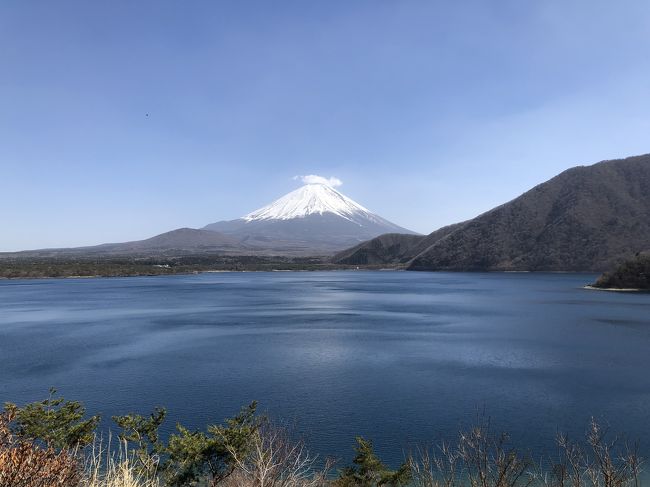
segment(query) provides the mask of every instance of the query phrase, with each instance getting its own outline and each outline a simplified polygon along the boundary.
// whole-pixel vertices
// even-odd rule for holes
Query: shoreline
[[[109,279],[128,278],[147,277],[184,276],[204,274],[225,273],[251,273],[300,272],[329,272],[361,270],[372,271],[381,271],[392,270],[397,271],[400,269],[357,269],[342,268],[338,269],[279,269],[257,270],[214,270],[194,271],[171,273],[132,274],[118,275],[81,275],[59,276],[10,277],[0,276],[0,281],[4,280],[8,281],[21,280],[37,280],[44,279],[53,280],[76,279]]]
[[[650,290],[646,289],[636,288],[604,288],[598,287],[591,285],[585,285],[582,289],[601,291],[617,292],[634,293],[646,293],[650,292]]]
[[[31,280],[47,279],[52,280],[75,279],[104,279],[150,277],[175,276],[184,276],[204,274],[231,273],[251,273],[322,272],[356,271],[383,272],[405,272],[410,270],[402,267],[370,267],[342,266],[319,269],[315,268],[295,269],[238,269],[226,270],[222,269],[190,270],[184,272],[127,274],[119,275],[104,275],[100,274],[88,275],[46,276],[28,276],[12,277],[0,276],[0,281]],[[499,271],[492,270],[478,271],[453,271],[449,270],[431,271],[420,271],[412,270],[412,272],[430,272],[486,274],[520,274],[595,274],[594,272],[584,271],[511,271],[507,270]],[[643,292],[648,292],[648,290],[638,289],[597,288],[586,284],[583,289],[606,291]]]

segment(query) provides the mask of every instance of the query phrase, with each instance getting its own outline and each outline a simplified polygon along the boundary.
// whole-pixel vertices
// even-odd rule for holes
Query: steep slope
[[[375,265],[404,264],[409,262],[413,257],[432,245],[433,243],[459,228],[463,224],[454,224],[442,228],[427,236],[402,234],[385,234],[338,253],[332,258],[332,262],[350,265]]]
[[[207,225],[204,229],[230,235],[251,248],[265,249],[271,252],[329,253],[342,249],[385,233],[396,232],[412,234],[413,233],[380,217],[329,186],[321,184],[308,184],[288,194],[266,206],[235,220],[219,222]]]
[[[442,228],[423,238],[400,235],[383,236],[358,245],[334,255],[334,262],[357,265],[386,264],[407,264],[410,270],[497,270],[604,271],[640,251],[650,247],[650,154],[572,168],[527,192],[514,200],[491,210],[471,220]]]
[[[413,248],[425,238],[424,236],[393,233],[384,234],[345,250],[336,254],[332,257],[332,261],[336,263],[350,265],[373,265],[402,264],[410,260],[413,254]]]
[[[468,221],[449,234],[432,242],[430,246],[415,256],[408,268],[415,270],[500,270],[599,271],[609,268],[618,261],[648,247],[650,242],[650,154],[621,160],[606,161],[590,166],[572,168],[536,187],[512,201]]]

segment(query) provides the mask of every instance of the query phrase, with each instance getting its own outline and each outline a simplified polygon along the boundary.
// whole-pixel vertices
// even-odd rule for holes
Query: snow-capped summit
[[[347,248],[358,243],[385,233],[414,233],[390,222],[373,213],[329,185],[321,183],[309,183],[291,192],[271,203],[236,220],[218,222],[208,225],[203,229],[214,231],[237,238],[244,245],[280,253],[295,252],[310,254],[317,252],[331,252]]]
[[[286,220],[305,217],[314,214],[322,215],[326,213],[332,213],[353,222],[360,217],[380,222],[370,211],[326,184],[307,184],[291,192],[266,206],[248,214],[241,218],[247,221],[276,220]]]

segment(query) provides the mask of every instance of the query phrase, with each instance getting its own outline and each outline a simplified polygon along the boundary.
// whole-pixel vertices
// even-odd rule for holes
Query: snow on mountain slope
[[[242,217],[245,221],[275,220],[286,220],[303,217],[314,214],[332,213],[353,222],[360,224],[359,217],[380,223],[382,219],[378,218],[367,209],[329,186],[322,184],[308,184],[291,192],[268,205]]]
[[[338,251],[385,233],[414,233],[380,217],[326,184],[316,183],[309,183],[289,193],[266,206],[235,220],[217,222],[208,225],[203,228],[238,238],[240,243],[250,248],[262,248],[274,253],[297,252],[309,255],[317,253]]]

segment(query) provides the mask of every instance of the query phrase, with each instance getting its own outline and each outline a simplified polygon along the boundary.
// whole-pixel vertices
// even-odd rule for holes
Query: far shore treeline
[[[188,274],[205,272],[254,271],[285,271],[349,269],[358,267],[330,263],[327,259],[319,257],[245,256],[201,255],[182,255],[180,256],[152,256],[136,257],[132,256],[114,257],[77,258],[69,257],[54,258],[44,257],[25,257],[0,259],[0,278],[14,279],[35,278],[113,277],[146,276]]]
[[[15,259],[0,259],[0,279],[118,277],[175,275],[217,272],[310,271],[341,270],[377,270],[382,269],[403,270],[404,266],[396,265],[391,266],[373,265],[360,266],[336,264],[323,257],[210,256],[199,256],[165,257],[160,258],[142,257],[104,258],[86,259],[82,258],[74,259],[25,258]],[[650,290],[650,253],[641,253],[633,258],[622,262],[619,266],[602,274],[596,282],[587,287],[602,289]]]
[[[432,448],[422,447],[407,455],[401,465],[388,466],[376,455],[371,439],[357,437],[352,460],[318,459],[292,429],[257,413],[257,402],[245,406],[233,417],[199,430],[191,430],[178,423],[175,432],[165,439],[158,432],[166,417],[166,410],[157,406],[150,415],[129,414],[111,417],[116,438],[97,434],[100,416],[88,416],[82,402],[65,400],[52,389],[45,400],[23,405],[6,403],[0,415],[0,487],[177,487],[184,486],[235,487],[377,487],[381,486],[464,487],[638,487],[642,471],[642,461],[634,444],[615,437],[593,419],[586,429],[586,436],[577,442],[561,434],[557,437],[558,456],[541,461],[523,445],[519,448],[512,444],[507,434],[491,430],[489,417],[478,415],[475,424],[450,443],[439,443]]]

